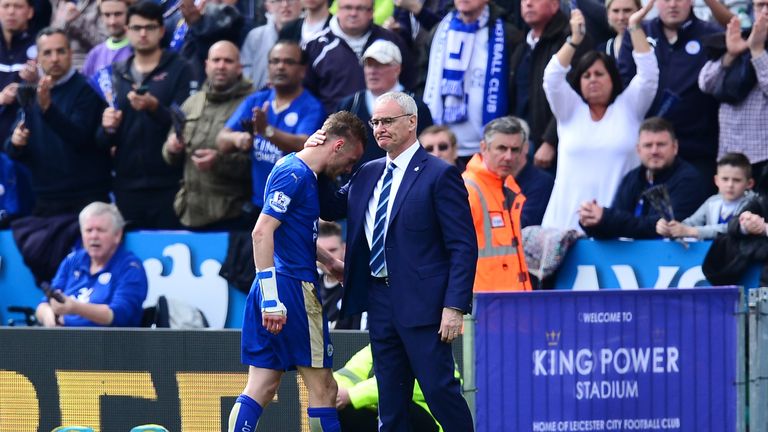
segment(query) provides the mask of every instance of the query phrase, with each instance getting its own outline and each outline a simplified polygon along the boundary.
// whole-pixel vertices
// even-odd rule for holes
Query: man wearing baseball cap
[[[338,11],[330,20],[328,28],[317,34],[316,38],[306,43],[304,50],[308,57],[308,67],[304,83],[305,87],[319,98],[327,112],[333,112],[342,99],[357,91],[365,89],[365,79],[362,67],[357,66],[366,50],[376,41],[383,39],[393,42],[400,50],[401,62],[403,69],[400,78],[407,89],[416,85],[418,78],[416,62],[401,37],[387,29],[373,23],[373,0],[337,0]]]
[[[338,110],[347,110],[358,116],[366,125],[368,136],[363,156],[356,167],[367,161],[383,157],[385,153],[376,143],[373,136],[373,131],[368,123],[371,117],[372,107],[377,97],[385,93],[395,91],[405,91],[399,80],[402,63],[402,58],[400,50],[397,45],[390,41],[380,39],[373,42],[364,52],[361,61],[363,67],[366,89],[357,92],[343,99],[338,106]],[[411,92],[406,92],[414,98],[417,104],[419,121],[417,128],[417,135],[432,124],[432,116],[427,106]]]

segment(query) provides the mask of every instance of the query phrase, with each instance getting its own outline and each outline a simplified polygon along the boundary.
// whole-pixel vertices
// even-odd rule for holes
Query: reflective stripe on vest
[[[517,255],[517,251],[516,247],[510,246],[493,246],[492,239],[492,226],[487,202],[480,189],[479,185],[472,180],[465,177],[465,183],[471,187],[476,191],[480,201],[482,210],[484,217],[484,230],[485,246],[478,251],[478,258],[497,257],[513,255]]]
[[[334,373],[337,373],[342,376],[348,378],[353,384],[357,384],[363,381],[363,379],[356,375],[352,372],[345,368],[343,368],[338,370]]]

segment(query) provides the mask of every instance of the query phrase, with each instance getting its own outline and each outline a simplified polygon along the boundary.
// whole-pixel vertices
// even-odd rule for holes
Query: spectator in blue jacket
[[[44,298],[37,308],[36,315],[40,323],[47,327],[68,326],[82,327],[91,326],[103,326],[124,327],[140,325],[142,314],[142,304],[146,297],[148,289],[147,279],[141,261],[132,253],[121,246],[125,222],[116,205],[99,202],[93,202],[80,211],[79,219],[83,248],[67,256],[60,266],[52,284],[54,294],[49,298]]]
[[[584,202],[579,209],[579,223],[587,235],[598,238],[616,238],[621,237],[639,239],[659,238],[656,232],[656,224],[662,217],[642,195],[650,187],[663,184],[667,188],[672,206],[674,218],[680,220],[687,218],[707,199],[709,190],[702,186],[706,181],[692,165],[677,157],[678,143],[671,123],[661,118],[654,117],[645,120],[641,125],[637,148],[641,166],[627,173],[620,184],[611,207],[602,207],[593,201]]]
[[[129,228],[158,229],[170,229],[179,228],[180,224],[173,208],[173,204],[182,176],[182,166],[169,167],[162,158],[162,147],[173,124],[171,106],[180,105],[199,88],[187,61],[171,51],[162,49],[160,43],[164,33],[162,7],[151,0],[143,0],[127,8],[128,36],[135,53],[126,60],[113,65],[110,83],[112,87],[109,92],[114,95],[108,108],[103,111],[101,126],[97,134],[98,144],[112,150],[114,167],[114,191],[116,203],[128,221]]]
[[[700,20],[692,12],[692,0],[659,0],[656,5],[659,15],[653,19],[641,24],[652,46],[658,61],[659,79],[656,95],[647,115],[662,117],[673,123],[679,142],[680,157],[693,165],[708,179],[713,178],[716,170],[716,160],[718,148],[718,102],[710,95],[705,94],[698,88],[698,74],[708,59],[703,45],[707,36],[723,31],[718,25]],[[632,56],[633,46],[630,35],[634,29],[630,27],[625,32],[619,55],[619,68],[625,88],[636,73],[636,67]],[[715,187],[708,181],[707,193]]]
[[[34,216],[47,217],[67,214],[76,215],[85,205],[98,200],[107,200],[110,189],[110,172],[109,155],[106,150],[97,147],[94,135],[104,103],[82,75],[72,67],[72,53],[67,36],[62,30],[49,27],[41,31],[37,38],[38,63],[43,73],[36,87],[31,106],[19,111],[20,118],[14,127],[12,135],[5,143],[5,151],[13,158],[24,164],[31,171],[32,187],[37,198],[33,212]]]

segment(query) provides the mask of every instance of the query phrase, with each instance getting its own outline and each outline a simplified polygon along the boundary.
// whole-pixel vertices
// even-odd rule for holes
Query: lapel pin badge
[[[416,172],[420,171],[419,170],[419,167],[415,167],[414,170]]]

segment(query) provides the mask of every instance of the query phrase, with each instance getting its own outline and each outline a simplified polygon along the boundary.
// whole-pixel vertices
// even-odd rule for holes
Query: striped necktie
[[[381,193],[377,204],[372,237],[370,265],[373,276],[378,276],[384,271],[386,263],[384,250],[385,236],[387,221],[387,212],[393,176],[393,171],[396,167],[394,163],[390,162],[383,180]]]

